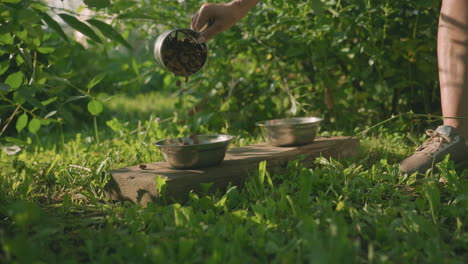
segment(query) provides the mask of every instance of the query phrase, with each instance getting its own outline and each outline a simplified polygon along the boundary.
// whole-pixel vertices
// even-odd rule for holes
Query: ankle
[[[460,122],[460,120],[453,120],[447,119],[444,121],[444,125],[450,126],[456,129],[457,133],[467,139],[468,139],[468,124],[465,123],[467,122]]]

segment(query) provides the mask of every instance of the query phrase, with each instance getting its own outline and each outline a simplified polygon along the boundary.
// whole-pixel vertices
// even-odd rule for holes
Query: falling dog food
[[[185,145],[183,146],[192,145],[196,145],[200,144],[199,139],[197,134],[193,133],[192,133],[189,138],[191,139],[185,138],[176,138],[174,142],[172,139],[168,139],[167,142],[168,144],[173,145],[180,145],[178,146]]]

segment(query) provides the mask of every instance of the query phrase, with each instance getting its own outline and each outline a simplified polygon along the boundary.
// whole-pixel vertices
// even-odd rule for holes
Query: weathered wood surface
[[[223,189],[230,183],[238,186],[242,184],[243,179],[256,170],[260,162],[266,160],[268,170],[285,168],[288,162],[304,155],[302,162],[305,166],[309,166],[315,158],[320,156],[338,158],[350,157],[358,154],[360,145],[358,138],[342,137],[318,137],[312,144],[294,147],[275,147],[265,143],[229,149],[224,160],[220,165],[201,169],[187,170],[172,169],[166,162],[157,162],[146,164],[146,169],[141,169],[139,165],[131,167],[114,170],[110,172],[112,177],[105,190],[107,197],[116,200],[127,200],[137,204],[145,205],[149,202],[157,200],[158,194],[155,185],[155,176],[166,178],[166,198],[177,201],[184,201],[190,191],[199,192],[201,188],[201,184],[208,183],[212,184],[211,190]]]

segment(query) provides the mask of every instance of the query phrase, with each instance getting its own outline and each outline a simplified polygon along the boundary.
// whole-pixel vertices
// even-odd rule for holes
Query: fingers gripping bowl
[[[178,169],[185,169],[202,168],[217,165],[223,161],[225,154],[230,143],[235,137],[230,135],[198,135],[196,139],[188,137],[175,138],[160,140],[153,144],[158,147],[162,153],[166,161],[172,167]]]
[[[268,143],[275,146],[292,146],[312,143],[315,139],[318,128],[322,119],[317,117],[301,117],[297,118],[276,119],[257,122],[256,125],[260,127],[265,138]]]

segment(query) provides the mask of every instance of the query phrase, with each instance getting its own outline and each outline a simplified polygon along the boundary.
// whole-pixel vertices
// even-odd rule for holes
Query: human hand
[[[237,1],[233,1],[229,3],[218,3],[220,4],[211,3],[203,4],[197,13],[192,17],[191,28],[196,31],[201,32],[198,40],[200,42],[205,42],[211,39],[215,35],[219,33],[228,29],[234,25],[247,14],[249,10],[247,10]]]

